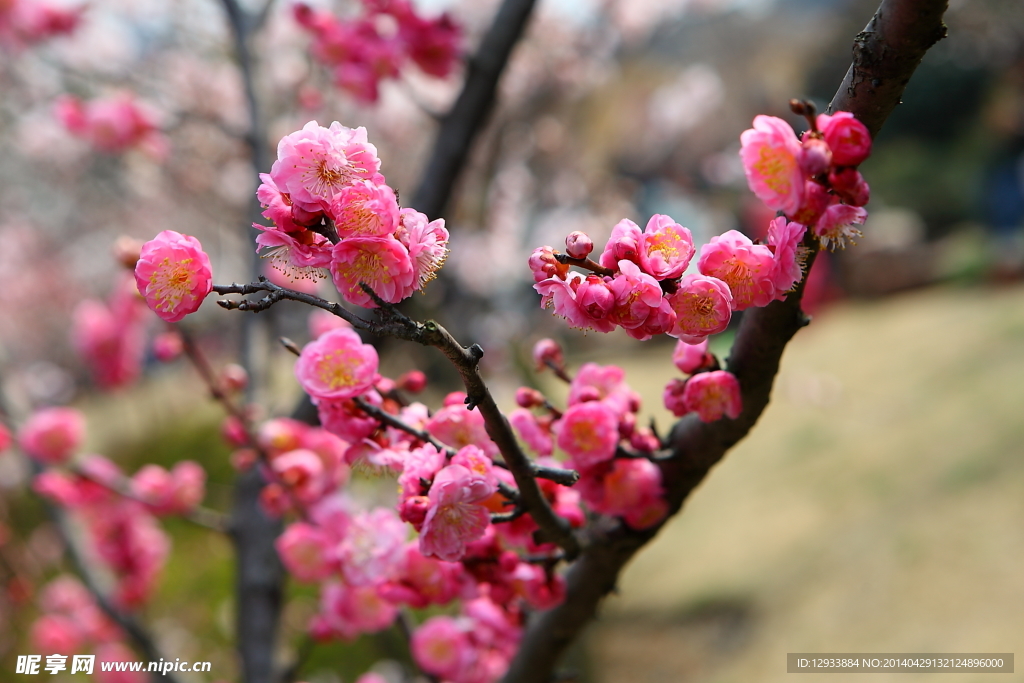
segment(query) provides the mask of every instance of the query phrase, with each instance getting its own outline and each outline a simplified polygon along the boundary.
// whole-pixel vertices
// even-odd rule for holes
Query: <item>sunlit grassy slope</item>
[[[771,404],[752,434],[724,459],[652,545],[627,568],[619,595],[609,599],[588,641],[593,680],[603,683],[770,682],[787,680],[786,652],[1014,652],[1024,658],[1024,287],[1000,289],[931,289],[879,301],[838,304],[818,317],[787,349]],[[665,381],[664,358],[636,358],[628,366],[631,384],[642,388],[649,405]],[[875,674],[871,681],[989,681],[994,674]],[[799,680],[863,680],[856,674],[811,675]],[[1021,673],[997,676],[1001,680],[1023,680]]]

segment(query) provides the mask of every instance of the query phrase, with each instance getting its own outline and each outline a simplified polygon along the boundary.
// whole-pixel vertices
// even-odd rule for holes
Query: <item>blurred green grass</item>
[[[1024,286],[999,289],[943,287],[867,302],[850,301],[833,306],[796,337],[784,356],[772,402],[753,432],[717,466],[676,517],[629,567],[588,640],[596,682],[781,681],[786,677],[786,652],[1011,652],[1024,650],[1024,572]],[[630,381],[653,404],[664,371],[663,358],[640,358],[628,365]],[[975,681],[981,674],[917,674],[914,680]],[[854,675],[832,674],[837,683]]]

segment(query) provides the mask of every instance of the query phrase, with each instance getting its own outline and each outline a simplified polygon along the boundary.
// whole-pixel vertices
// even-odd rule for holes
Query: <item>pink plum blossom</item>
[[[546,456],[551,455],[553,448],[553,442],[551,434],[541,427],[537,419],[530,411],[523,408],[517,408],[508,415],[509,421],[519,438],[523,440],[532,451],[539,456]]]
[[[379,583],[396,575],[404,558],[404,549],[406,538],[406,527],[392,509],[380,507],[368,512],[363,512],[352,516],[336,552],[343,577],[349,586],[364,586]]]
[[[543,246],[535,249],[527,261],[534,278],[535,283],[540,283],[552,278],[565,280],[569,271],[569,266],[558,262],[555,256],[556,253],[551,246]]]
[[[585,468],[614,457],[620,437],[618,428],[619,420],[614,410],[601,401],[588,401],[570,407],[557,424],[557,443],[560,448],[571,455],[576,466]]]
[[[305,582],[318,582],[330,576],[336,565],[336,558],[332,550],[333,540],[331,535],[317,526],[302,521],[289,524],[275,542],[275,546],[280,557],[286,568],[297,580]]]
[[[832,152],[832,162],[838,166],[856,166],[863,162],[870,154],[872,143],[871,137],[866,127],[851,112],[841,111],[833,115],[822,114],[817,117],[817,125]]]
[[[806,231],[806,227],[798,223],[789,222],[783,217],[776,217],[769,225],[767,237],[767,242],[774,252],[774,267],[772,271],[773,284],[777,293],[776,298],[781,300],[803,278],[803,271],[798,255],[801,241]]]
[[[832,164],[832,152],[827,142],[820,137],[805,133],[802,141],[799,162],[800,168],[806,176],[813,177],[827,173]]]
[[[683,400],[690,411],[695,412],[703,422],[712,422],[727,416],[732,419],[737,419],[742,411],[742,402],[739,382],[732,373],[720,370],[697,374],[687,380],[683,394]]]
[[[35,412],[18,431],[19,446],[29,455],[44,464],[57,465],[66,462],[82,443],[85,435],[85,420],[82,412],[72,408],[47,408]]]
[[[169,472],[159,465],[149,464],[144,466],[131,478],[131,490],[136,497],[145,503],[152,513],[159,515],[180,514],[189,512],[197,506],[204,496],[206,473],[199,464],[192,461],[180,461]]]
[[[656,214],[649,221],[638,244],[639,256],[639,264],[643,271],[652,276],[657,280],[675,279],[683,274],[695,252],[691,233],[688,229],[676,223],[668,216]]]
[[[541,296],[541,308],[552,307],[554,314],[565,318],[571,327],[586,330],[609,332],[615,328],[615,323],[606,317],[596,318],[580,305],[578,298],[578,291],[581,287],[586,294],[591,286],[581,273],[570,272],[564,280],[557,277],[552,277],[535,284],[534,288]],[[599,311],[603,302],[599,304],[598,299],[603,295],[603,291],[595,291],[587,300],[591,310]],[[605,289],[602,282],[600,289]]]
[[[409,57],[424,73],[439,78],[445,78],[452,72],[458,62],[460,54],[459,44],[462,31],[447,12],[432,20],[423,19],[411,11],[399,13],[399,39]]]
[[[69,132],[85,139],[96,149],[111,154],[119,153],[135,146],[160,159],[167,154],[167,141],[157,128],[155,114],[141,105],[129,94],[121,94],[87,103],[69,95],[60,96],[55,105],[55,114]]]
[[[444,218],[428,222],[426,215],[412,209],[401,209],[399,223],[395,236],[407,249],[415,271],[414,288],[418,290],[435,278],[438,270],[443,266],[448,254],[449,231],[445,228]]]
[[[600,400],[613,409],[618,419],[625,413],[639,410],[640,396],[625,383],[625,371],[620,367],[613,365],[602,366],[595,363],[585,363],[579,370],[570,385],[568,400],[570,406],[583,402]]]
[[[385,184],[376,184],[363,179],[341,189],[335,196],[331,205],[330,215],[334,221],[338,234],[341,238],[354,237],[381,237],[392,234],[398,226],[399,210],[397,199],[393,190]]]
[[[376,309],[376,304],[359,284],[364,283],[370,287],[378,297],[389,303],[398,303],[412,294],[417,286],[416,269],[405,246],[393,236],[344,239],[333,247],[330,271],[335,285],[346,301],[355,305]]]
[[[278,146],[278,159],[272,167],[271,174],[279,188],[290,195],[291,201],[305,210],[313,212],[329,209],[336,196],[345,188],[361,180],[378,181],[380,164],[375,147],[368,142],[365,128],[350,129],[334,121],[329,128],[322,127],[315,121],[310,121],[302,129],[283,137]]]
[[[321,593],[321,611],[314,620],[311,629],[314,637],[333,636],[352,641],[361,634],[381,631],[392,624],[398,612],[398,608],[380,595],[378,587],[373,585],[368,586],[350,587],[342,583],[333,582],[326,584]]]
[[[628,329],[637,328],[644,324],[650,314],[661,308],[663,293],[659,284],[652,276],[640,270],[639,266],[628,260],[620,260],[618,264],[619,271],[608,286],[615,297],[615,304],[608,316],[609,321]]]
[[[804,176],[800,167],[801,145],[790,125],[777,117],[758,115],[753,122],[753,128],[741,133],[741,158],[750,190],[772,210],[782,211],[788,215],[794,214],[802,203],[804,187]]]
[[[455,618],[442,615],[432,617],[423,623],[413,634],[411,642],[412,655],[417,665],[424,671],[444,679],[453,680],[460,678],[474,657],[471,643],[467,634],[468,629]]]
[[[498,452],[497,447],[487,434],[483,417],[478,410],[469,410],[464,404],[458,403],[453,405],[447,405],[433,415],[426,424],[425,428],[430,434],[449,446],[458,449],[471,445],[481,448],[486,455],[493,458]]]
[[[717,278],[698,274],[693,274],[682,277],[677,290],[667,298],[676,314],[676,322],[670,334],[689,344],[695,344],[703,341],[710,335],[724,331],[730,322],[733,308],[733,296],[728,284]]]
[[[176,322],[198,309],[207,295],[212,291],[212,272],[209,259],[196,238],[166,229],[144,245],[135,268],[135,277],[138,289],[151,309],[167,322]]]
[[[870,199],[870,189],[860,172],[850,166],[837,169],[833,169],[828,176],[830,185],[840,199],[847,204],[859,207],[866,205]]]
[[[144,351],[145,313],[146,307],[137,295],[133,278],[125,272],[122,279],[118,279],[107,303],[89,299],[83,301],[75,308],[72,319],[71,339],[76,351],[87,363],[97,384],[104,389],[111,389],[129,384],[137,378],[140,372]]]
[[[732,296],[732,310],[740,311],[753,306],[764,306],[774,299],[775,291],[772,276],[775,263],[773,254],[767,246],[753,244],[750,239],[738,231],[732,230],[714,238],[702,247],[698,268],[703,275],[719,279],[728,285]]]
[[[304,347],[295,365],[295,374],[302,388],[314,398],[332,401],[352,398],[369,391],[377,379],[378,357],[376,350],[370,344],[364,344],[354,329],[338,328],[326,333]]]
[[[617,269],[620,261],[627,260],[639,264],[640,245],[642,241],[642,233],[638,225],[629,219],[623,219],[614,226],[608,241],[599,259],[600,265],[606,268]]]
[[[714,358],[708,350],[708,343],[706,339],[695,344],[688,343],[682,340],[678,341],[674,350],[672,357],[673,362],[680,371],[686,374],[692,374],[698,370],[714,365]]]
[[[270,465],[274,475],[273,480],[281,485],[286,487],[298,501],[308,504],[316,501],[325,493],[323,485],[323,462],[313,451],[306,449],[296,449],[282,454],[276,457],[271,461]]]
[[[861,233],[855,226],[863,224],[867,216],[867,212],[864,208],[837,203],[829,207],[824,214],[814,226],[814,234],[818,237],[822,247],[832,250],[845,248],[847,241],[853,242],[855,238],[861,237]]]
[[[466,573],[461,563],[447,562],[424,556],[419,550],[417,542],[410,542],[405,547],[403,561],[398,575],[380,587],[381,594],[390,601],[404,603],[416,608],[445,604],[471,590]]]
[[[482,537],[490,523],[489,513],[481,503],[493,494],[497,487],[489,484],[485,478],[459,465],[450,465],[443,468],[435,477],[428,494],[430,505],[421,531],[420,549],[423,554],[448,561],[456,561],[464,555],[467,543]]]

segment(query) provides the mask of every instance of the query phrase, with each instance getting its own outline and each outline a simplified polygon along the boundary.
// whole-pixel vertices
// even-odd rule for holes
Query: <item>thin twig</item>
[[[429,443],[450,458],[454,455],[455,451],[425,431],[413,427],[396,416],[386,412],[380,408],[369,403],[360,397],[356,397],[352,400],[361,410],[381,423],[404,432],[423,442]]]

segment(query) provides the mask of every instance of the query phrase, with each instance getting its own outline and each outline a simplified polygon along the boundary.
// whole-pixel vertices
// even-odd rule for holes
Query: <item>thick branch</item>
[[[692,415],[677,422],[669,438],[672,456],[659,462],[672,515],[678,511],[689,494],[726,452],[749,432],[766,407],[784,348],[790,339],[808,321],[800,309],[801,287],[783,302],[775,302],[764,308],[747,310],[726,367],[740,379],[744,409],[739,419],[703,424]],[[946,33],[941,21],[947,0],[885,0],[869,26],[870,34],[858,36],[854,66],[833,102],[833,109],[851,111],[876,135],[897,102],[924,52]],[[613,589],[622,568],[635,553],[656,534],[656,529],[637,533],[622,526],[608,534],[593,538],[567,574],[567,600],[561,605],[536,616],[529,625],[503,683],[533,683],[550,680],[561,653],[595,614],[600,600]]]
[[[853,61],[840,87],[828,108],[828,112],[850,111],[876,135],[901,98],[911,76],[929,48],[946,36],[947,29],[942,20],[948,5],[948,0],[884,0],[866,28],[855,39],[853,45]]]
[[[219,294],[268,292],[267,296],[256,302],[218,301],[224,307],[230,309],[261,311],[284,299],[300,301],[329,311],[350,322],[355,327],[380,335],[386,335],[436,348],[444,354],[461,374],[466,390],[468,407],[480,409],[488,435],[497,446],[518,487],[522,503],[539,527],[539,541],[557,543],[562,549],[570,560],[578,554],[580,545],[568,522],[554,512],[537,484],[535,466],[521,449],[507,420],[496,404],[479,371],[479,362],[484,350],[477,345],[463,348],[444,327],[433,321],[422,323],[411,320],[389,303],[382,300],[364,283],[363,288],[378,306],[377,312],[381,322],[370,322],[357,317],[339,305],[319,298],[279,287],[261,278],[259,282],[246,285],[214,285],[213,290]],[[545,473],[568,480],[573,476],[553,471]]]
[[[521,37],[537,0],[504,0],[476,53],[468,62],[466,78],[461,92],[451,110],[443,117],[431,155],[422,174],[422,181],[413,196],[411,206],[424,213],[432,220],[441,217],[448,203],[455,183],[465,163],[474,140],[482,129],[493,106],[497,85],[515,45]]]

